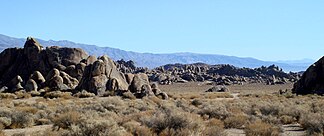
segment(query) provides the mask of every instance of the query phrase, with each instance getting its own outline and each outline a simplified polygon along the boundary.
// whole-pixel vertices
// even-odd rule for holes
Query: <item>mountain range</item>
[[[253,58],[245,58],[233,56],[220,55],[214,54],[208,54],[186,53],[174,53],[164,54],[144,53],[140,53],[129,51],[108,47],[101,47],[94,45],[82,44],[64,40],[57,41],[51,40],[45,41],[47,40],[38,39],[41,45],[46,46],[57,46],[78,48],[82,48],[91,55],[100,56],[105,54],[115,60],[123,59],[126,60],[133,60],[138,67],[145,67],[152,68],[168,64],[180,63],[185,64],[195,63],[199,62],[209,64],[230,64],[239,67],[244,67],[253,68],[263,66],[268,66],[274,64],[280,66],[285,71],[304,71],[308,66],[315,61],[309,59],[301,60],[279,61],[264,61]],[[7,48],[19,47],[23,47],[25,40],[24,38],[16,38],[0,34],[0,52]]]

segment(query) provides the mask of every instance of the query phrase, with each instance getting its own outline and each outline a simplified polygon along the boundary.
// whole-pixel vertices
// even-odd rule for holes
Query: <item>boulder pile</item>
[[[215,85],[229,85],[236,84],[241,85],[247,83],[263,83],[268,85],[281,84],[292,82],[296,82],[301,76],[297,73],[286,73],[278,67],[274,65],[268,67],[262,66],[263,67],[253,69],[249,68],[240,68],[230,65],[211,65],[200,63],[196,63],[194,64],[170,64],[159,67],[154,69],[150,71],[145,71],[149,76],[150,80],[162,84],[183,83],[193,81],[197,82],[211,81]]]
[[[158,89],[156,85],[151,85],[146,74],[141,73],[135,74],[125,74],[122,72],[131,72],[135,70],[132,62],[123,62],[123,65],[116,65],[116,63],[107,56],[102,56],[97,58],[94,56],[90,56],[80,48],[63,48],[55,46],[48,47],[45,49],[38,43],[36,39],[28,37],[26,42],[23,48],[9,48],[0,53],[0,91],[12,93],[19,91],[68,91],[74,93],[85,91],[101,96],[107,94],[114,95],[118,95],[129,91],[139,98],[146,96],[153,95],[159,96],[160,94],[167,95],[160,91],[159,93],[155,93],[152,91]],[[127,68],[131,67],[131,69],[125,69],[125,64]],[[120,72],[121,68],[125,71]]]

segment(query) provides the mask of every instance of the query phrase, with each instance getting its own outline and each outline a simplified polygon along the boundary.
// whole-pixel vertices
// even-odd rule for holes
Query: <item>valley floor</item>
[[[227,135],[231,136],[258,135],[285,135],[290,136],[313,135],[319,135],[323,133],[323,127],[316,128],[319,120],[324,122],[323,114],[324,112],[324,101],[322,96],[311,95],[305,96],[296,96],[288,92],[284,94],[279,94],[279,90],[292,89],[292,84],[274,85],[252,84],[228,86],[230,92],[218,93],[210,93],[204,92],[212,86],[205,83],[191,82],[191,83],[167,85],[159,85],[160,89],[170,94],[170,100],[162,100],[156,97],[140,99],[134,99],[122,98],[117,96],[107,97],[76,98],[72,97],[65,97],[53,99],[45,99],[40,97],[36,97],[23,99],[0,99],[0,125],[3,129],[1,134],[8,135],[73,135],[162,135],[208,135],[223,136]]]

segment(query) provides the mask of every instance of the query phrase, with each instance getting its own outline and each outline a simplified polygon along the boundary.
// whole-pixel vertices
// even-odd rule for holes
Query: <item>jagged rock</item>
[[[293,93],[305,95],[303,94],[324,94],[324,57],[323,57],[309,67],[303,74],[301,78],[295,83],[293,89],[292,88]]]
[[[38,86],[36,82],[37,81],[32,80],[34,79],[30,79],[26,82],[25,89],[27,92],[33,91],[37,91],[38,90]]]
[[[225,86],[213,86],[213,87],[207,90],[206,92],[227,92],[230,90]]]

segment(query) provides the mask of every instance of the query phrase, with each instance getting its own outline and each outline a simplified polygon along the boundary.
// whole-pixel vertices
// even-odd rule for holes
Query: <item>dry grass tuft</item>
[[[323,135],[324,131],[323,128],[324,130],[324,119],[323,114],[315,113],[310,113],[308,114],[303,116],[303,117],[300,122],[301,126],[306,130],[306,134],[310,136],[313,135]]]
[[[17,97],[15,94],[11,93],[0,93],[0,98],[3,99],[16,99]]]
[[[224,122],[225,128],[234,128],[241,129],[247,122],[248,124],[248,117],[244,115],[234,115],[236,116],[231,116],[225,119]]]
[[[60,115],[52,120],[53,124],[53,130],[56,129],[56,130],[60,130],[61,128],[64,129],[69,129],[74,125],[79,123],[80,121],[81,123],[81,118],[80,113],[72,111],[70,112],[64,113]]]
[[[51,99],[56,98],[71,99],[73,98],[72,93],[68,92],[54,91],[52,92],[47,92],[44,96],[44,98],[50,98]]]
[[[280,133],[280,128],[267,123],[265,123],[261,121],[257,121],[253,123],[247,125],[244,130],[247,136],[279,136],[281,132]]]

